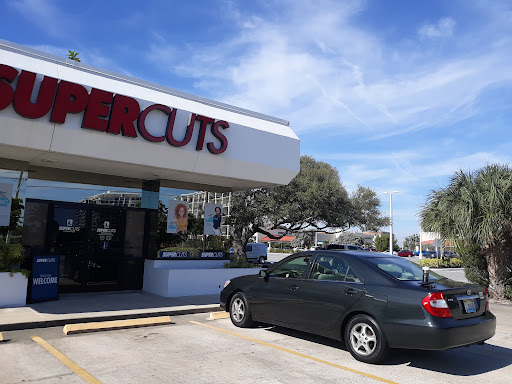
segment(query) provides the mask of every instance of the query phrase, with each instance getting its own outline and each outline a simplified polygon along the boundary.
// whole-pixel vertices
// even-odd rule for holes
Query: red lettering
[[[34,119],[39,118],[45,115],[50,111],[53,101],[58,80],[54,78],[46,76],[44,77],[40,87],[36,102],[32,104],[31,100],[36,78],[36,74],[28,71],[22,71],[19,77],[17,87],[14,98],[14,108],[18,114],[24,117]]]
[[[131,97],[123,96],[118,94],[114,98],[113,105],[111,111],[110,119],[107,132],[114,134],[118,134],[122,132],[122,136],[137,137],[134,125],[134,121],[138,118],[140,111],[140,107],[137,101]]]
[[[207,148],[210,153],[215,154],[221,154],[227,149],[228,145],[228,141],[226,137],[219,131],[219,127],[225,129],[229,128],[229,124],[225,121],[217,121],[211,128],[211,133],[218,139],[221,145],[217,150],[212,142],[207,143]]]
[[[9,106],[12,102],[14,97],[14,92],[13,88],[9,84],[15,79],[18,74],[17,70],[11,67],[6,65],[0,64],[0,110],[2,110]]]
[[[152,142],[160,142],[165,140],[165,136],[156,137],[150,134],[147,130],[145,126],[145,120],[150,111],[159,110],[163,112],[168,115],[172,114],[171,113],[171,109],[166,106],[158,104],[154,104],[146,108],[140,115],[138,119],[137,124],[138,130],[141,136],[145,139]],[[174,117],[172,122],[174,125]],[[175,117],[175,112],[174,115]]]
[[[214,122],[216,120],[215,119],[202,116],[198,115],[197,117],[196,115],[196,119],[201,121],[197,144],[196,145],[196,149],[197,151],[202,150],[206,131],[207,125]]]
[[[88,91],[83,86],[73,83],[65,81],[61,81],[59,84],[54,106],[50,120],[51,122],[63,124],[65,121],[67,113],[79,113],[85,110],[89,97]]]
[[[178,141],[173,138],[173,134],[174,122],[176,113],[176,109],[173,109],[172,113],[169,119],[166,132],[166,139],[169,144],[175,147],[180,147],[185,145],[189,143],[191,139],[194,127],[196,116],[195,114],[191,114],[189,120],[189,124],[187,127],[186,133],[184,138],[182,141]],[[172,117],[172,122],[171,120]]]
[[[83,120],[82,124],[82,128],[86,128],[106,132],[108,125],[108,119],[110,112],[110,104],[112,104],[113,98],[113,93],[93,88],[89,96],[89,100]]]

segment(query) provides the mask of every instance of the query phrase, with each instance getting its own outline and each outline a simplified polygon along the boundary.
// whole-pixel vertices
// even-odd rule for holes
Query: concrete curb
[[[223,311],[221,312],[211,312],[210,315],[209,319],[214,320],[221,319],[225,319],[230,317],[230,314],[227,312],[223,312]]]
[[[7,324],[0,324],[0,331],[11,331],[51,327],[64,326],[70,324],[75,324],[87,322],[99,322],[117,320],[125,320],[146,318],[151,317],[184,315],[188,314],[213,312],[221,310],[220,305],[216,304],[214,305],[206,305],[199,308],[179,308],[153,312],[140,313],[128,313],[116,315],[115,314],[109,315],[98,313],[98,315],[92,316],[85,314],[81,317],[73,318],[49,320],[45,320],[29,322],[23,322]]]
[[[158,317],[155,317],[125,320],[119,320],[100,322],[92,322],[76,324],[68,324],[64,326],[63,331],[65,335],[93,332],[125,329],[151,326],[172,324],[171,317],[169,316],[162,316]]]

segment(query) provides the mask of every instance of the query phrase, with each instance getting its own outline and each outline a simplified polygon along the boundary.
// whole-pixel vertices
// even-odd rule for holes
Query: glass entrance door
[[[50,205],[48,211],[47,239],[46,244],[48,254],[59,255],[59,292],[81,292],[85,276],[84,264],[89,252],[87,221],[87,211],[84,209],[71,208],[63,206],[54,205]]]
[[[91,209],[90,235],[89,239],[90,251],[88,256],[87,285],[87,291],[104,290],[114,290],[119,288],[119,267],[123,260],[124,252],[124,242],[126,215],[126,211],[120,208],[99,206]]]
[[[119,267],[123,260],[126,213],[123,209],[115,207],[93,206],[85,206],[81,208],[75,208],[78,204],[57,204],[49,206],[48,213],[47,240],[46,242],[47,252],[60,257],[59,268],[59,291],[63,293],[72,292],[106,291],[119,289]]]

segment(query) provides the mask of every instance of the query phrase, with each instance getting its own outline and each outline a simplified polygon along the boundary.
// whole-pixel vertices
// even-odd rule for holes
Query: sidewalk
[[[219,303],[219,295],[208,295],[177,297],[167,298],[141,291],[125,291],[119,292],[84,293],[78,294],[61,294],[59,300],[28,305],[24,307],[8,308],[0,308],[0,331],[5,331],[60,326],[67,324],[96,321],[119,320],[168,315],[177,315],[193,313],[208,312],[220,310]]]

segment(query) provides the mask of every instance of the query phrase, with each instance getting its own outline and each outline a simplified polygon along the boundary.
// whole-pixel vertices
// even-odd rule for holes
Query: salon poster
[[[169,200],[168,209],[167,233],[180,234],[186,234],[188,225],[188,203],[180,200]]]
[[[0,184],[0,226],[9,226],[10,222],[10,218],[12,198],[12,184]]]
[[[204,235],[222,235],[222,205],[218,204],[205,204]]]

